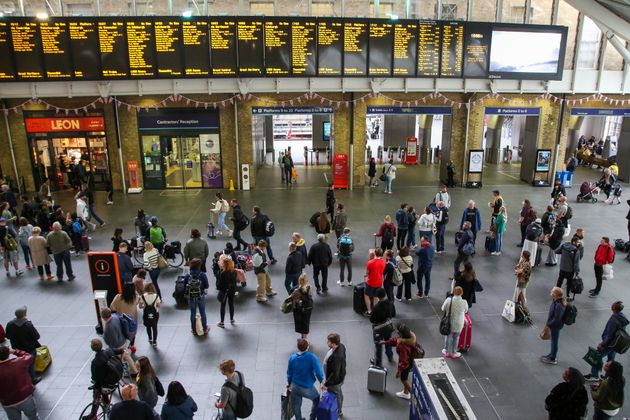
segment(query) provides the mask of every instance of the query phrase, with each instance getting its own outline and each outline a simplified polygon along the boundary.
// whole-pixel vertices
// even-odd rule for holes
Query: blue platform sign
[[[630,108],[571,108],[571,116],[615,116],[630,117]]]
[[[485,107],[485,115],[517,115],[536,116],[540,114],[540,107]]]
[[[422,115],[452,115],[452,108],[445,106],[437,106],[415,107],[406,107],[384,106],[367,106],[367,114],[399,114]]]
[[[333,114],[333,107],[327,107],[323,106],[319,107],[300,106],[290,107],[252,107],[252,115],[271,115],[294,114]]]

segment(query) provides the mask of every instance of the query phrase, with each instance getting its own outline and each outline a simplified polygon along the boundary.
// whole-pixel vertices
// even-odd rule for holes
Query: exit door
[[[201,163],[200,140],[198,136],[192,137],[161,137],[162,149],[162,155],[164,158],[165,168],[164,175],[166,188],[201,188],[202,184]]]

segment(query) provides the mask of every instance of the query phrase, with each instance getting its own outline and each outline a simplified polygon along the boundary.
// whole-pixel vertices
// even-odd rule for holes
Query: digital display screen
[[[4,59],[0,60],[0,81],[4,81],[15,80],[15,70],[11,56],[12,56],[12,46],[10,42],[10,27],[8,22],[0,21],[0,57],[4,57]]]
[[[184,20],[182,23],[182,36],[183,54],[184,64],[183,62],[185,76],[194,77],[204,77],[210,75],[210,68],[209,26],[207,21],[201,20]]]
[[[236,45],[236,21],[232,20],[219,20],[210,22],[210,50],[212,75],[217,76],[235,76],[238,71],[237,64]]]
[[[442,22],[442,31],[440,65],[440,77],[454,77],[458,78],[462,76],[463,66],[464,34],[464,22]]]
[[[323,128],[322,133],[323,141],[330,141],[331,139],[331,131],[332,127],[331,126],[331,122],[326,122],[323,122]]]
[[[40,22],[40,32],[46,77],[48,79],[67,80],[73,77],[72,61],[68,60],[70,50],[68,26],[68,22],[60,20],[52,20]]]
[[[83,20],[77,19],[68,21],[69,27],[69,38],[73,69],[74,80],[93,80],[101,78],[99,41],[98,36],[97,21]]]
[[[101,61],[101,70],[103,78],[107,79],[124,78],[129,78],[129,66],[124,22],[120,20],[109,20],[107,21],[98,21],[98,27],[99,45]]]
[[[155,40],[152,20],[133,20],[126,22],[127,38],[127,47],[129,62],[130,76],[134,78],[137,77],[148,78],[155,77],[156,73],[155,58]]]
[[[368,72],[369,76],[390,76],[392,72],[392,60],[394,29],[394,23],[387,21],[381,22],[371,22],[369,25],[369,59]]]
[[[345,76],[365,76],[367,72],[368,46],[369,36],[369,25],[367,20],[361,21],[344,21],[344,37],[343,46],[344,44],[343,72]]]
[[[418,48],[418,24],[414,21],[407,22],[398,22],[394,24],[393,59],[393,76],[415,77],[417,66],[416,59]]]
[[[418,77],[439,77],[440,53],[440,24],[437,22],[431,22],[423,21],[418,26],[418,52],[417,61],[418,65],[417,72]]]
[[[343,21],[339,20],[318,21],[317,42],[318,64],[318,75],[323,76],[342,76],[342,66],[344,47],[344,34]]]
[[[301,76],[305,77],[316,76],[317,72],[316,56],[317,46],[317,22],[313,19],[296,19],[291,22],[291,74],[295,76]]]
[[[488,73],[488,67],[490,47],[490,41],[492,34],[491,23],[476,23],[470,22],[466,24],[465,35],[465,47],[463,76],[466,78],[486,78]]]
[[[155,60],[157,72],[157,76],[169,78],[174,77],[181,77],[184,72],[182,53],[182,25],[180,21],[175,19],[156,19],[154,22],[155,48]]]
[[[266,74],[272,76],[286,76],[290,74],[291,70],[291,23],[285,19],[275,19],[267,18],[265,21],[264,40],[265,52],[265,60]]]
[[[239,19],[237,25],[238,64],[238,70],[240,75],[249,76],[260,76],[264,74],[264,48],[263,21],[252,19],[243,20]]]
[[[41,41],[37,22],[33,19],[23,18],[18,21],[12,21],[10,25],[12,42],[17,76],[18,80],[43,80],[45,77],[43,66],[43,59],[41,51]]]

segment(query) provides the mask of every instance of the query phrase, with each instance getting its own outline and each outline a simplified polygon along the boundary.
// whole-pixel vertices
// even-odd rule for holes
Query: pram
[[[600,190],[597,184],[588,181],[584,181],[580,187],[580,191],[577,196],[577,202],[588,202],[595,203],[599,200],[594,196],[599,194]]]

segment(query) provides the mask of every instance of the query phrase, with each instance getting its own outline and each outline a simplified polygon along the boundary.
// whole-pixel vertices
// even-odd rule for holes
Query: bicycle
[[[84,418],[91,420],[108,420],[111,409],[111,396],[117,391],[120,398],[122,398],[120,387],[118,383],[114,385],[100,388],[100,391],[90,403],[84,408],[79,416],[79,420],[84,420]],[[94,411],[94,415],[90,417],[91,414],[95,405],[98,407]],[[87,388],[90,390],[94,390],[94,385]]]
[[[170,244],[165,244],[161,253],[160,253],[168,263],[169,267],[174,268],[180,267],[184,261],[184,257],[181,246],[181,242],[177,241],[171,241]],[[138,263],[142,265],[144,261],[143,257],[145,249],[144,244],[146,239],[140,236],[136,239],[132,240],[132,252],[134,260]]]

